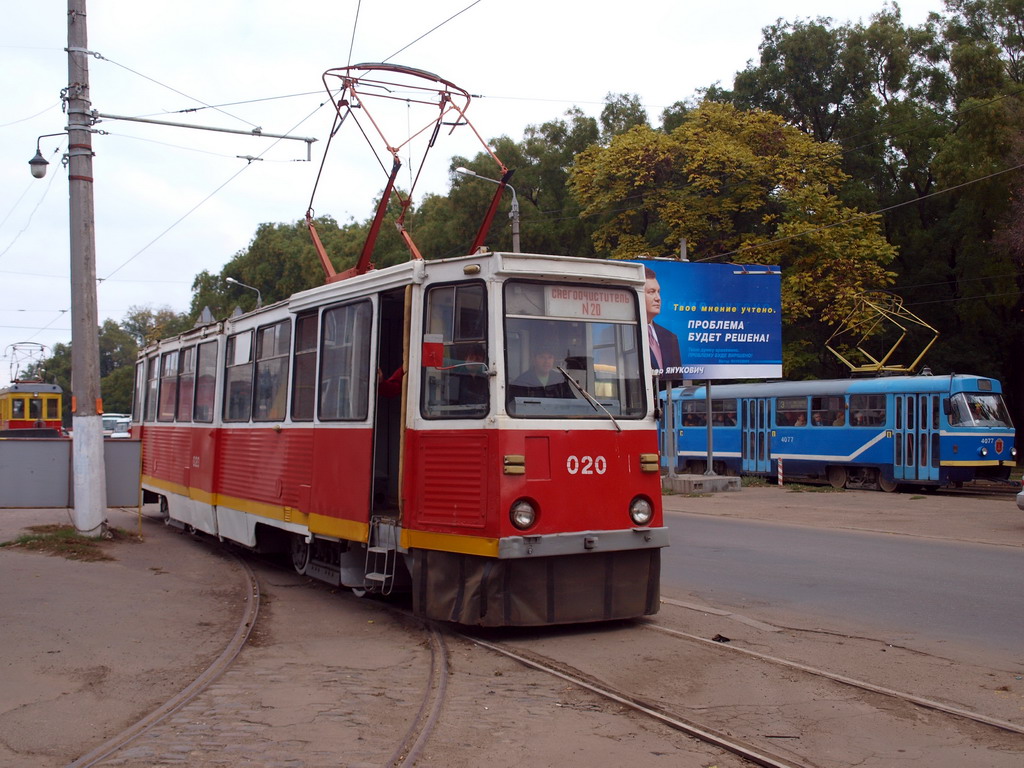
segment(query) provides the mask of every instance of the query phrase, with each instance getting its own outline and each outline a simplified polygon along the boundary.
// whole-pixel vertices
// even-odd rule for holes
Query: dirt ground
[[[0,766],[64,766],[182,690],[223,648],[241,614],[239,566],[220,550],[147,519],[142,521],[143,541],[115,543],[115,562],[82,563],[0,548],[0,666]],[[430,663],[423,631],[375,605],[280,569],[257,567],[264,598],[253,641],[226,674],[188,705],[103,765],[380,766],[415,713]],[[682,766],[730,768],[742,763],[670,729],[642,720],[579,689],[453,639],[448,700],[420,765],[475,766]],[[651,695],[674,697],[710,716],[745,701],[754,709],[776,712],[777,737],[804,731],[821,707],[834,707],[855,741],[865,739],[860,725],[891,749],[876,749],[861,765],[1012,765],[1021,754],[994,738],[988,762],[971,762],[978,734],[871,697],[837,693],[829,686],[791,687],[771,677],[761,662],[725,658],[634,625],[590,632],[518,636],[524,644],[627,682],[645,679]],[[665,496],[666,511],[749,517],[784,524],[837,527],[1024,547],[1024,516],[1009,497],[999,500],[870,492],[818,493],[768,486],[709,496]],[[1000,716],[1024,718],[1024,700],[991,677],[992,671],[895,648],[880,649],[871,638],[808,637],[690,603],[687,595],[668,595],[659,624],[704,638],[726,633],[739,645],[861,677],[873,673],[887,684],[990,709]],[[65,510],[0,510],[0,540],[9,540],[28,525],[59,521]],[[128,530],[140,529],[134,511],[110,510],[110,523]],[[837,738],[832,756],[818,764],[840,765],[853,746]],[[885,732],[879,711],[915,727]]]

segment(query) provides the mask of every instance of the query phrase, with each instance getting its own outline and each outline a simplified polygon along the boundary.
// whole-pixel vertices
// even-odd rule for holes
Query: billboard
[[[775,266],[698,263],[666,260],[638,260],[646,269],[645,293],[652,367],[664,379],[690,379],[713,380],[759,378],[782,378],[781,300],[781,269]]]

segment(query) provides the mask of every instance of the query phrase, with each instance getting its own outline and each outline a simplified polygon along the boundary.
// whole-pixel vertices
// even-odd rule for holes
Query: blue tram
[[[897,376],[880,378],[711,385],[712,469],[721,474],[776,475],[781,470],[785,478],[828,480],[834,487],[868,488],[892,491],[901,485],[932,486],[958,485],[978,478],[1006,479],[1016,460],[1013,428],[997,379],[959,374],[946,376]],[[689,386],[672,392],[678,470],[702,474],[707,468],[708,406],[705,386]]]

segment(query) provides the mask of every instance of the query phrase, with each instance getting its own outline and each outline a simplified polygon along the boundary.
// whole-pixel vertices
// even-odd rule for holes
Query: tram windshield
[[[969,393],[960,392],[951,396],[949,421],[951,426],[965,426],[1012,427],[1011,419],[1001,396],[997,394]]]
[[[646,412],[646,406],[636,293],[626,289],[590,286],[514,281],[505,285],[506,408],[509,414],[516,417],[569,418],[641,418]]]

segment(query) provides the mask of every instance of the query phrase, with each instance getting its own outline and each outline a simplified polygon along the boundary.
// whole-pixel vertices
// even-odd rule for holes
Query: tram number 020
[[[566,460],[566,469],[570,475],[574,475],[578,474],[583,475],[602,475],[606,473],[607,469],[607,459],[603,456],[583,456],[569,455]]]

